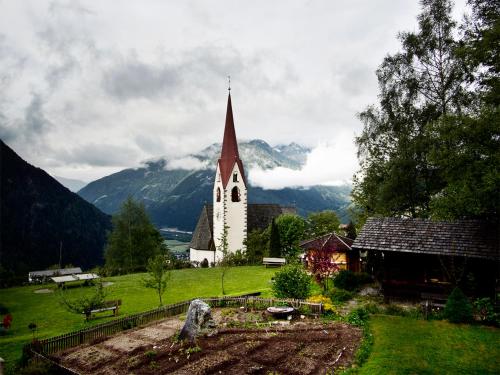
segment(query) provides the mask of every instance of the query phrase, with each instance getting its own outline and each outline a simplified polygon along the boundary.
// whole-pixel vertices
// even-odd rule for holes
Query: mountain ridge
[[[60,248],[62,247],[62,264],[71,264],[84,268],[89,268],[103,262],[103,250],[106,240],[107,231],[111,229],[111,218],[64,186],[43,170],[26,162],[0,139],[0,167],[1,187],[0,202],[2,208],[0,214],[0,279],[4,279],[1,274],[6,273],[8,280],[10,275],[23,275],[27,277],[27,272],[45,268],[59,262]]]
[[[170,227],[186,230],[193,230],[203,203],[212,202],[212,190],[215,166],[220,152],[220,144],[215,143],[196,153],[176,159],[159,158],[146,161],[140,168],[129,168],[91,182],[77,193],[109,215],[117,212],[122,202],[129,196],[143,202],[154,223],[159,227]],[[299,214],[305,215],[310,212],[327,209],[334,209],[344,221],[348,220],[347,207],[350,202],[350,186],[320,186],[289,188],[271,190],[249,185],[249,203],[276,203],[284,205],[295,205]],[[270,146],[266,141],[255,139],[239,143],[239,152],[247,171],[255,167],[270,169],[282,167],[298,170],[303,166],[311,149],[294,143],[287,145]],[[184,161],[190,168],[182,165]]]

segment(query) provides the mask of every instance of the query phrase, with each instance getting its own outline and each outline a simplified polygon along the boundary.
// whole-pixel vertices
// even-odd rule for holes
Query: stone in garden
[[[194,342],[195,338],[204,330],[215,327],[215,324],[212,318],[210,306],[204,302],[198,299],[192,301],[189,307],[186,320],[184,325],[180,333],[179,338],[182,340],[187,340],[190,342]]]

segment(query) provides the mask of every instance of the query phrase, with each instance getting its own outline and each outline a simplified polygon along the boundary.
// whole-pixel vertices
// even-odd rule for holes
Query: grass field
[[[374,345],[369,359],[361,368],[359,373],[363,375],[385,374],[417,374],[421,375],[430,374],[500,374],[500,329],[479,326],[451,324],[445,321],[429,321],[385,315],[377,315],[370,318],[370,325],[374,335]]]
[[[98,316],[107,316],[85,323],[83,316],[66,311],[60,304],[57,293],[39,294],[33,292],[38,289],[48,287],[37,285],[4,289],[0,289],[0,300],[10,311],[13,316],[12,326],[7,336],[0,336],[0,357],[11,363],[21,356],[21,347],[32,338],[32,334],[28,327],[29,322],[35,322],[38,328],[36,334],[37,338],[45,338],[76,330],[110,320],[109,313],[102,313]],[[164,303],[168,304],[196,297],[205,297],[221,295],[220,270],[216,268],[173,270],[169,286],[164,298]],[[158,306],[158,298],[154,290],[143,287],[141,281],[146,274],[133,274],[106,278],[107,282],[114,282],[111,286],[107,287],[108,294],[107,299],[121,299],[120,317],[126,315],[151,309]],[[276,269],[259,266],[251,267],[236,267],[229,270],[225,279],[226,294],[235,295],[260,291],[269,296],[270,280]],[[74,297],[89,291],[87,286],[68,289],[68,296]]]

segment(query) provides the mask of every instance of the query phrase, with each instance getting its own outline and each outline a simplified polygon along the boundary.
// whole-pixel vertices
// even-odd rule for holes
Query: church
[[[213,190],[213,204],[205,204],[200,214],[190,245],[190,262],[202,262],[206,259],[209,264],[215,264],[221,259],[224,234],[226,229],[227,250],[234,253],[238,250],[245,251],[245,245],[247,233],[255,229],[265,229],[272,221],[276,217],[284,213],[295,213],[295,207],[284,207],[277,204],[248,204],[248,186],[243,163],[239,155],[232,109],[231,96],[229,91],[224,133],[220,157],[217,162]]]

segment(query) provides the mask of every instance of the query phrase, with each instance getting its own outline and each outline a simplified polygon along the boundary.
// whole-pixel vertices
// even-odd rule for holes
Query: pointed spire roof
[[[235,163],[238,164],[243,180],[246,186],[245,175],[242,162],[239,156],[238,147],[236,138],[230,92],[228,98],[225,126],[224,135],[221,154],[218,162],[224,187],[226,187],[229,181]]]

